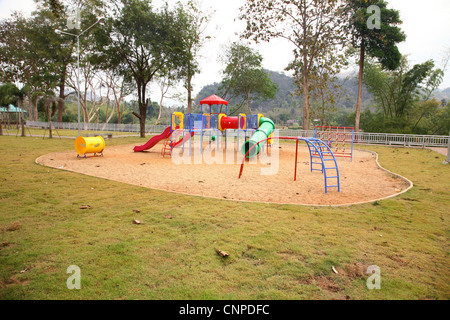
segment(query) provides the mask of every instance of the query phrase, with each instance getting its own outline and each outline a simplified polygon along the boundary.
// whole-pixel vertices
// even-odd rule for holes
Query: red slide
[[[143,145],[139,146],[135,146],[133,150],[135,151],[133,152],[139,152],[150,149],[156,145],[156,144],[162,140],[169,138],[171,135],[171,126],[170,126],[166,128],[162,134],[152,137],[148,142]]]
[[[192,138],[194,136],[195,132],[191,132],[190,134],[188,133],[184,136],[185,137],[181,139],[177,142],[172,142],[172,145],[171,145],[173,148],[177,146],[181,143],[182,143],[184,138],[185,142],[189,137],[189,134]]]

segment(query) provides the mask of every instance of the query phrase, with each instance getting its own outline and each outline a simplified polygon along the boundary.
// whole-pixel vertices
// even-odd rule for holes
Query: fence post
[[[449,133],[448,143],[447,150],[447,158],[446,160],[447,164],[450,163],[450,131]]]

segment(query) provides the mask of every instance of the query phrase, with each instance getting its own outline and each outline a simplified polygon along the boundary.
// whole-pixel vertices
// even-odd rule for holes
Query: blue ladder
[[[325,193],[327,193],[329,188],[338,188],[338,192],[340,192],[340,184],[339,171],[336,159],[330,147],[326,143],[319,139],[315,138],[298,138],[307,142],[310,154],[310,165],[311,171],[321,171],[324,175],[325,189]]]

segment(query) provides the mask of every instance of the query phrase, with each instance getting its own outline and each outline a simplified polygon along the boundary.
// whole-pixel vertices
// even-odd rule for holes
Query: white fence
[[[359,132],[354,134],[354,143],[369,144],[395,145],[408,146],[433,147],[447,147],[449,142],[449,136],[427,135],[398,134],[382,133],[373,133]],[[140,133],[140,128],[139,124],[115,124],[93,123],[87,123],[81,125],[83,131],[127,132],[136,133]],[[279,130],[279,136],[297,137],[314,137],[314,130]],[[52,127],[57,129],[78,130],[78,123],[52,123]],[[146,133],[151,134],[162,133],[167,126],[163,125],[146,125]],[[48,129],[48,122],[37,122],[27,121],[26,124],[29,127],[35,127]]]
[[[400,134],[382,133],[375,133],[359,132],[354,134],[354,143],[367,144],[397,145],[406,146],[435,147],[447,147],[449,142],[449,136],[429,135]],[[305,131],[303,130],[280,130],[280,136],[293,136],[314,137],[314,130]]]
[[[117,132],[121,132],[140,133],[140,124],[132,124],[92,123],[81,123],[81,131],[96,131]],[[52,122],[52,128],[58,129],[69,130],[78,130],[78,123],[66,122]],[[146,133],[162,133],[167,126],[163,125],[146,125]],[[48,129],[49,125],[48,122],[41,122],[27,121],[25,126],[30,127]]]

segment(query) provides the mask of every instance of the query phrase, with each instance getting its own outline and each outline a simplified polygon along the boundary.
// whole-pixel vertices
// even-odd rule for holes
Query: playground
[[[76,158],[73,152],[63,152],[45,155],[37,159],[36,163],[51,167],[154,189],[190,195],[222,199],[256,202],[305,205],[348,205],[375,201],[398,195],[412,188],[413,184],[408,179],[383,169],[378,163],[376,154],[362,150],[354,150],[354,129],[345,127],[316,127],[315,137],[280,137],[276,135],[275,124],[263,114],[228,116],[228,102],[215,94],[200,101],[200,113],[185,114],[178,112],[172,113],[171,124],[161,134],[153,136],[143,145],[108,148],[107,156],[103,156],[106,146],[104,137],[78,137],[75,142]]]
[[[132,145],[115,146],[107,149],[104,157],[95,157],[87,159],[77,159],[73,151],[51,153],[38,158],[36,162],[42,165],[149,188],[179,193],[212,198],[258,202],[281,203],[307,205],[343,205],[377,200],[401,193],[409,188],[410,184],[402,178],[378,168],[375,155],[369,152],[355,150],[354,161],[342,157],[337,160],[340,169],[341,191],[331,190],[324,192],[323,174],[319,172],[310,172],[310,161],[308,149],[304,143],[299,146],[298,159],[297,182],[293,179],[296,144],[284,142],[279,144],[279,171],[273,175],[261,175],[261,168],[270,168],[268,164],[259,161],[252,164],[246,164],[241,178],[238,179],[240,163],[230,164],[174,164],[169,157],[162,157],[160,152],[162,145],[146,152],[134,153]],[[237,150],[226,150],[233,157]]]

